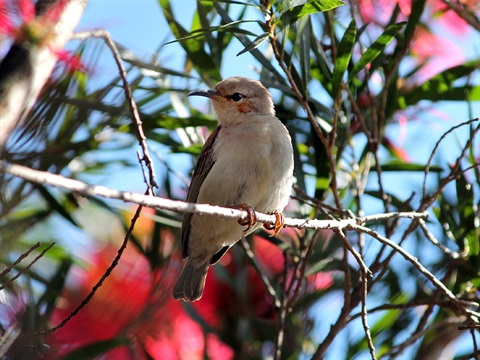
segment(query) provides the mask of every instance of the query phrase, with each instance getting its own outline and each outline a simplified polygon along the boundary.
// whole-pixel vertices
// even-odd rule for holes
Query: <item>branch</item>
[[[452,10],[461,18],[467,23],[471,26],[478,31],[480,31],[480,22],[475,13],[466,7],[464,6],[458,1],[443,0],[443,2],[446,6]],[[476,5],[472,5],[472,7],[478,6]]]
[[[137,193],[125,191],[121,191],[98,185],[90,185],[81,181],[68,178],[55,174],[1,161],[0,164],[0,172],[12,175],[33,183],[58,187],[87,197],[96,196],[105,198],[121,200],[127,203],[133,203],[147,207],[156,208],[186,213],[199,213],[205,215],[213,215],[226,218],[248,220],[248,213],[242,210],[205,204],[199,204],[173,200]],[[361,224],[380,219],[397,218],[397,217],[417,219],[426,219],[429,213],[401,212],[394,213],[373,215],[367,217],[336,220],[325,220],[285,218],[285,226],[298,228],[321,229],[343,229],[348,228],[352,229]],[[275,224],[277,218],[273,215],[256,212],[256,221],[267,224]]]
[[[158,188],[158,185],[155,180],[155,173],[153,165],[146,140],[147,140],[143,128],[143,123],[140,117],[140,115],[127,79],[127,73],[122,61],[121,56],[117,47],[110,35],[106,30],[101,29],[91,32],[78,33],[73,37],[76,39],[83,40],[92,37],[102,39],[106,44],[110,50],[113,56],[118,69],[125,95],[136,131],[139,144],[142,149],[143,156],[139,156],[139,160],[145,162],[149,172],[149,178],[147,183],[149,194],[153,195],[153,188]]]
[[[355,225],[350,225],[348,229],[366,233],[383,243],[389,246],[399,253],[416,268],[421,273],[428,279],[430,280],[433,285],[449,298],[452,303],[462,312],[470,318],[474,317],[479,319],[480,313],[466,308],[464,302],[459,299],[439,280],[427,269],[418,261],[418,259],[410,254],[399,245],[389,239],[370,229],[363,226]],[[475,303],[475,307],[479,307],[479,303]]]

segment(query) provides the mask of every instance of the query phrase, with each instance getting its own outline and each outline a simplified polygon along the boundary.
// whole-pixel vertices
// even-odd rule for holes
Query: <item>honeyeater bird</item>
[[[231,77],[220,82],[211,90],[192,91],[188,96],[203,96],[210,99],[217,114],[218,126],[207,139],[197,161],[187,195],[187,202],[202,203],[229,207],[234,206],[277,215],[276,232],[283,226],[283,217],[281,213],[289,201],[293,179],[293,150],[290,136],[286,128],[276,116],[272,99],[268,90],[258,81],[242,77]],[[248,227],[234,219],[223,218],[216,216],[185,213],[183,218],[181,236],[183,257],[186,261],[173,289],[173,298],[188,301],[199,300],[202,296],[209,266],[215,264],[239,240],[262,225],[251,220]]]

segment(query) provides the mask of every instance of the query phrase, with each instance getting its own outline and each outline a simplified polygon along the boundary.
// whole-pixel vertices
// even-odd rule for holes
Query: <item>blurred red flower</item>
[[[131,346],[116,347],[103,355],[101,359],[144,359],[146,354],[155,359],[203,359],[205,352],[210,359],[233,359],[234,351],[230,346],[222,342],[216,334],[228,331],[234,319],[249,318],[271,322],[275,314],[273,301],[255,269],[247,263],[241,264],[233,260],[234,254],[229,252],[222,260],[223,266],[216,271],[210,268],[204,295],[200,301],[187,305],[171,298],[171,287],[180,266],[178,258],[174,256],[168,265],[152,272],[146,257],[128,247],[116,268],[88,304],[62,328],[48,338],[51,348],[49,356],[54,358],[64,356],[75,350],[96,342],[121,337],[129,339]],[[93,254],[87,266],[83,269],[77,268],[69,282],[76,285],[65,291],[52,317],[52,324],[58,324],[76,307],[102,275],[117,251],[113,246],[108,246]],[[255,235],[252,246],[260,264],[272,281],[279,278],[284,272],[283,252],[279,247]],[[318,288],[325,288],[331,285],[332,279],[328,274],[309,277],[309,284]],[[211,331],[205,333],[205,329],[194,316],[199,317]]]

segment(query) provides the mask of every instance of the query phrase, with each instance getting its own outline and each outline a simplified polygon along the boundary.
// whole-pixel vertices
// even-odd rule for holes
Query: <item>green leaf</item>
[[[36,187],[42,196],[47,202],[49,206],[64,218],[74,225],[78,227],[79,226],[75,219],[71,216],[69,211],[61,204],[59,202],[45,187],[40,185],[36,185]]]
[[[238,56],[247,52],[249,52],[255,49],[259,46],[269,38],[269,33],[264,33],[259,35],[252,41],[252,42],[239,52],[238,52],[236,56]]]
[[[412,4],[411,13],[408,19],[407,25],[405,31],[405,42],[409,42],[415,31],[425,8],[426,0],[414,0],[416,1],[412,1]]]
[[[191,61],[201,75],[205,76],[210,79],[217,82],[221,80],[220,67],[212,60],[212,56],[205,51],[205,43],[197,38],[188,38],[188,39],[180,41],[180,44],[187,54],[187,58]],[[185,38],[191,35],[191,33],[184,29],[180,23],[174,18],[169,0],[159,0],[159,2],[166,20],[172,32],[177,39]]]
[[[301,18],[307,15],[310,15],[315,13],[328,11],[333,9],[339,6],[345,5],[345,2],[338,0],[319,0],[315,1],[301,0],[299,1],[291,1],[290,3],[292,6],[286,9],[282,9],[282,14],[279,20],[285,23],[292,24],[297,21]]]
[[[356,23],[355,19],[352,19],[339,45],[338,49],[337,56],[334,63],[334,69],[332,79],[332,98],[336,99],[340,91],[342,82],[343,76],[348,67],[351,57],[353,48],[356,38]]]
[[[296,43],[298,43],[298,53],[300,64],[300,68],[302,79],[302,83],[303,87],[302,90],[302,94],[307,94],[308,92],[307,87],[310,81],[311,77],[311,34],[313,33],[310,22],[310,19],[307,17],[298,22],[298,26]]]
[[[217,122],[206,116],[201,114],[193,114],[187,118],[178,118],[166,115],[150,116],[143,116],[143,122],[149,125],[144,127],[146,130],[149,129],[153,130],[160,128],[171,130],[174,130],[180,128],[206,126],[211,129],[216,127]],[[130,125],[128,125],[130,130],[134,132]]]
[[[275,79],[281,84],[287,84],[284,78],[272,64],[271,60],[266,58],[265,55],[261,53],[258,49],[253,49],[249,52],[255,57],[256,60],[260,62],[264,68],[264,70],[268,70]],[[215,1],[214,6],[220,16],[224,22],[229,23],[233,21],[230,17],[227,11],[226,11],[217,3]],[[250,44],[250,40],[243,34],[235,33],[235,37],[245,46],[247,46]]]
[[[328,257],[330,258],[323,259],[317,262],[306,270],[305,273],[305,277],[324,271],[329,271],[339,269],[334,267],[328,266],[332,264],[340,265],[338,260],[332,257]]]
[[[450,68],[437,75],[415,88],[408,91],[403,90],[398,101],[406,106],[415,104],[421,100],[426,100],[437,101],[441,100],[460,101],[464,101],[468,99],[472,101],[480,99],[480,86],[467,86],[469,85],[454,87],[453,83],[461,78],[469,75],[480,68],[480,63],[477,61],[473,61],[454,67]]]
[[[398,33],[406,24],[406,22],[401,22],[389,26],[375,41],[366,51],[355,65],[349,75],[349,81],[360,71],[364,68],[381,54],[389,43],[395,38]]]
[[[395,160],[381,165],[381,171],[389,171],[394,172],[392,171],[411,172],[424,172],[426,167],[424,164],[406,163],[401,161]],[[429,172],[440,172],[444,170],[440,166],[434,165],[429,168]],[[372,171],[376,171],[373,168]]]
[[[169,41],[163,45],[166,45],[187,40],[196,38],[203,37],[214,32],[225,32],[238,33],[248,35],[256,35],[253,32],[237,27],[238,24],[251,22],[258,23],[260,21],[252,20],[239,20],[225,25],[209,27],[196,29],[197,30],[192,31],[186,36]]]
[[[45,288],[45,291],[38,301],[37,308],[43,308],[42,315],[46,321],[54,310],[57,303],[59,297],[64,289],[65,284],[67,276],[70,270],[71,266],[73,262],[71,258],[64,258],[59,265],[57,270],[48,283]],[[44,249],[39,249],[40,251]]]

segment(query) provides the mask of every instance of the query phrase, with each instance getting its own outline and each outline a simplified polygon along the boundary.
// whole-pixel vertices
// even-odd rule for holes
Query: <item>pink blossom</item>
[[[33,0],[20,0],[16,1],[0,0],[0,36],[4,36],[10,38],[17,44],[22,44],[26,42],[38,46],[45,46],[51,50],[57,57],[60,61],[64,62],[71,71],[79,70],[86,71],[78,56],[69,53],[63,50],[52,49],[50,45],[56,23],[58,22],[68,2],[67,0],[61,0],[57,2],[52,6],[41,16],[36,17],[35,10],[35,6]]]
[[[462,50],[458,45],[446,38],[438,36],[432,33],[427,29],[419,27],[415,33],[415,38],[411,50],[412,55],[417,58],[417,61],[423,65],[415,75],[414,82],[419,84],[424,82],[433,76],[448,68],[459,65],[465,61],[465,60]]]

